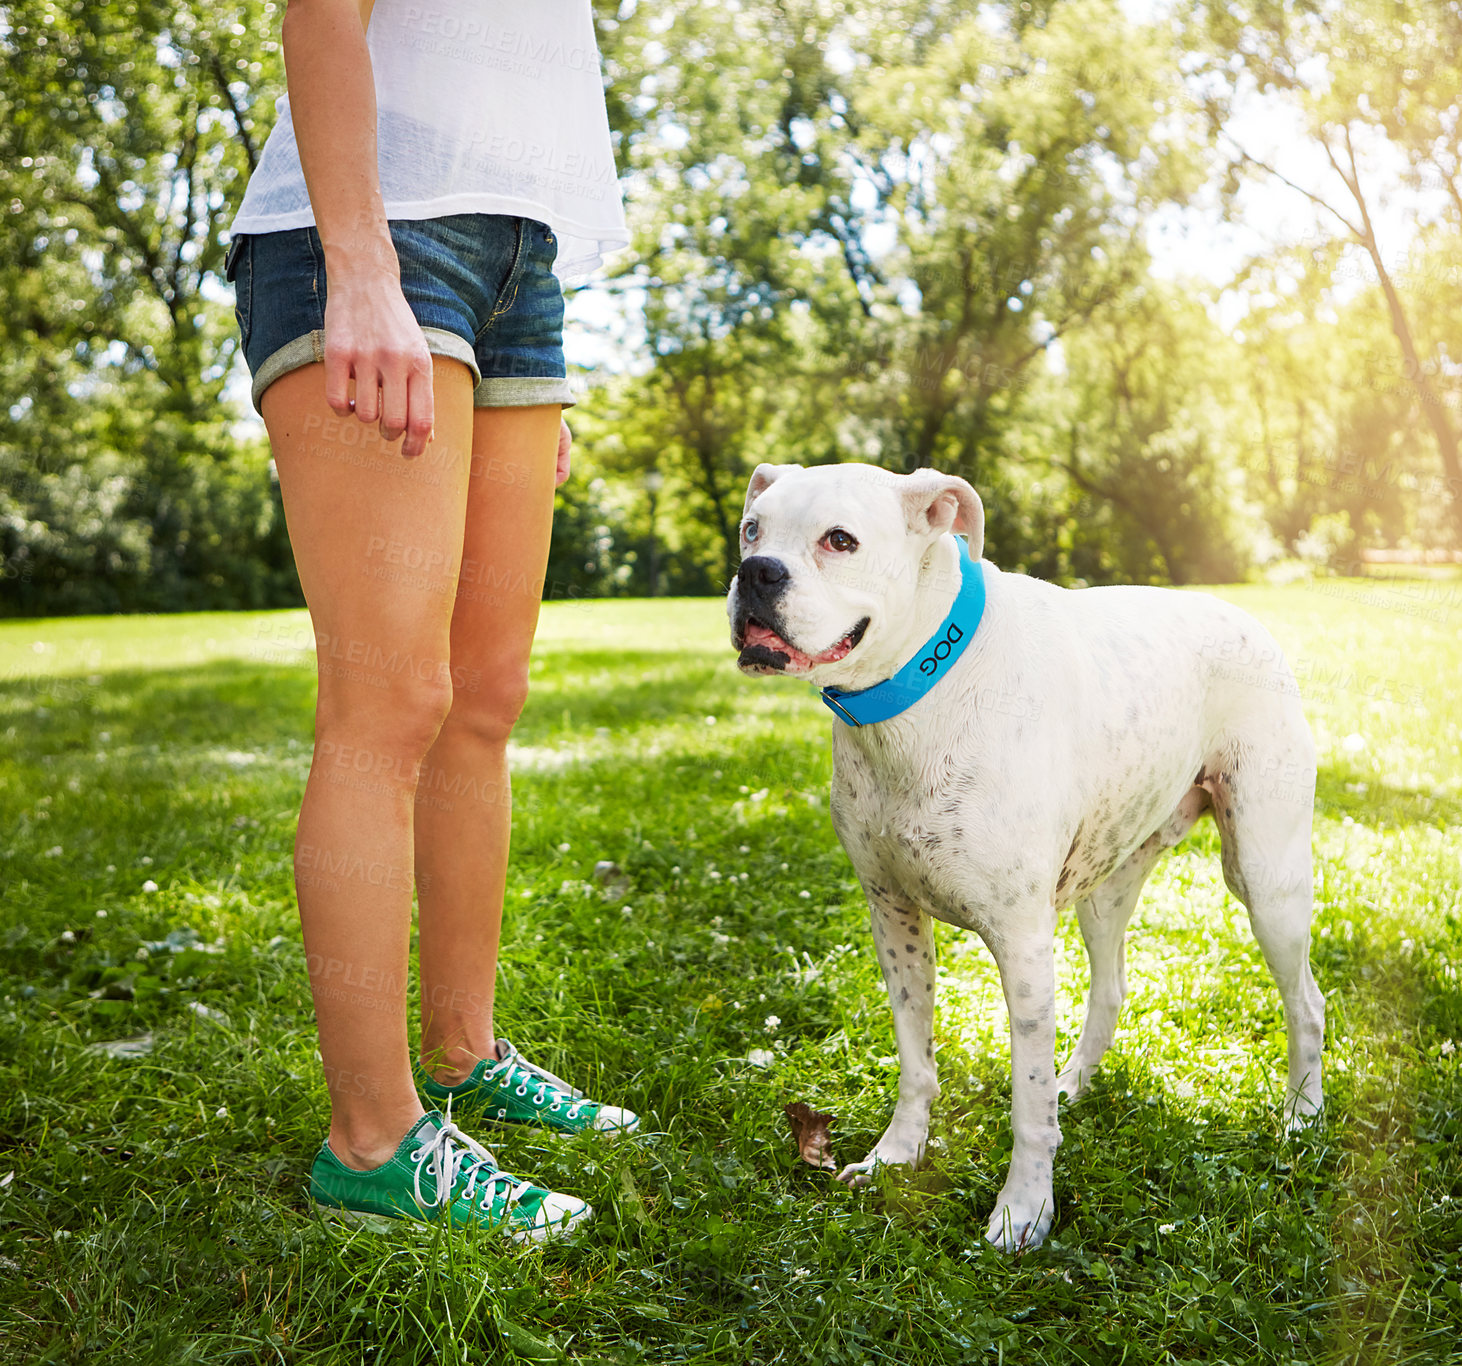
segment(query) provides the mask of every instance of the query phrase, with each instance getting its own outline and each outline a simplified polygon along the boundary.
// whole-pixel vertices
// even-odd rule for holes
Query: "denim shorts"
[[[562,348],[563,293],[552,268],[559,246],[550,228],[534,220],[505,215],[462,214],[433,219],[390,221],[389,228],[399,261],[402,292],[421,327],[430,352],[460,360],[474,373],[474,407],[503,407],[547,404],[574,405]],[[236,285],[236,312],[256,410],[267,387],[286,372],[324,359],[326,280],[324,253],[315,226],[273,232],[235,235],[226,254],[225,277]]]

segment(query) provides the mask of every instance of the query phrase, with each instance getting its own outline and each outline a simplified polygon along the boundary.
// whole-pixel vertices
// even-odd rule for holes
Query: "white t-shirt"
[[[565,284],[584,280],[609,253],[629,243],[611,143],[590,0],[377,0],[366,32],[377,98],[379,175],[387,218],[420,219],[464,213],[512,214],[546,223],[560,239],[555,271]],[[287,94],[277,100],[278,117],[231,226],[234,233],[260,233],[313,225],[315,220],[304,182]]]

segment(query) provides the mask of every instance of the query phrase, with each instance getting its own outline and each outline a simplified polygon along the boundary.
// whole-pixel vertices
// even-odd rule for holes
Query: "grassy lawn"
[[[976,938],[940,927],[940,1098],[929,1165],[852,1193],[795,1159],[782,1107],[799,1098],[836,1113],[836,1156],[861,1158],[891,1112],[895,1074],[892,1026],[855,881],[828,822],[829,718],[807,689],[739,676],[716,601],[548,604],[516,752],[515,846],[499,997],[499,1028],[540,1063],[644,1114],[648,1134],[619,1146],[482,1129],[504,1165],[591,1200],[599,1215],[575,1243],[522,1252],[490,1240],[384,1238],[319,1222],[303,1189],[327,1117],[291,884],[292,831],[311,751],[314,656],[303,612],[0,623],[0,1362],[849,1362],[1458,1361],[1462,1266],[1462,584],[1334,583],[1222,590],[1268,623],[1297,665],[1320,752],[1313,963],[1329,1007],[1327,1124],[1295,1142],[1277,1134],[1284,1041],[1277,993],[1218,867],[1216,833],[1207,821],[1153,874],[1129,939],[1129,996],[1114,1050],[1088,1097],[1063,1110],[1055,1229],[1043,1249],[1010,1261],[984,1246],[983,1231],[1011,1145],[1006,1017],[992,960]],[[1073,916],[1059,941],[1059,1052],[1075,1044],[1087,971]],[[610,902],[590,877],[600,858],[622,865],[631,890]],[[88,1047],[139,1039],[131,1057]]]

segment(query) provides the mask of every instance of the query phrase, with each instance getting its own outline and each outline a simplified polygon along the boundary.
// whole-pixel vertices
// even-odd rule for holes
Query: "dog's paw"
[[[899,1163],[891,1163],[874,1148],[861,1163],[850,1163],[838,1173],[838,1179],[846,1186],[869,1186],[884,1167],[899,1166]]]
[[[1087,1090],[1096,1069],[1091,1066],[1081,1067],[1072,1062],[1056,1078],[1056,1087],[1059,1094],[1063,1095],[1070,1101],[1078,1100]]]
[[[927,1123],[902,1122],[896,1117],[870,1153],[860,1162],[849,1164],[839,1174],[837,1179],[850,1186],[869,1185],[879,1168],[887,1166],[917,1167],[923,1158],[927,1141]]]
[[[987,1230],[987,1240],[1001,1251],[1011,1253],[1034,1249],[1042,1243],[1052,1224],[1053,1218],[1053,1198],[1048,1194],[1038,1202],[1025,1198],[1009,1200],[1002,1197],[990,1219]]]
[[[850,1187],[859,1187],[871,1184],[878,1170],[885,1165],[875,1152],[862,1161],[848,1164],[838,1175],[836,1179]]]
[[[1284,1125],[1286,1133],[1292,1136],[1301,1134],[1320,1125],[1324,1118],[1323,1102],[1318,1103],[1302,1096],[1294,1098],[1286,1105]]]

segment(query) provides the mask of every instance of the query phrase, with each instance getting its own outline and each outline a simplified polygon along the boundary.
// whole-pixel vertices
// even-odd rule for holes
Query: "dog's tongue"
[[[790,665],[804,669],[811,667],[811,661],[807,655],[793,647],[776,633],[762,624],[752,621],[747,624],[744,635],[744,643],[748,646],[757,645],[786,656]]]

